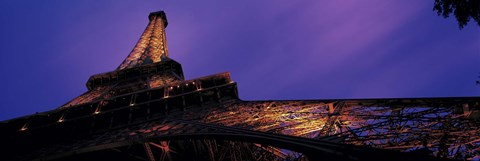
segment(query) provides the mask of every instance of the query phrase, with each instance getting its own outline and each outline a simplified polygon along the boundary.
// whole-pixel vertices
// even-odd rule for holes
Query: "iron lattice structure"
[[[326,100],[256,101],[243,101],[238,98],[237,85],[227,72],[185,81],[180,63],[169,58],[166,43],[165,28],[168,24],[164,11],[149,14],[149,23],[137,44],[121,65],[115,71],[91,76],[87,83],[88,91],[57,109],[1,122],[0,127],[3,146],[8,148],[4,150],[3,160],[86,160],[97,159],[120,160],[209,160],[213,161],[232,160],[427,160],[444,160],[455,159],[478,160],[480,147],[479,97],[447,98],[346,99]]]

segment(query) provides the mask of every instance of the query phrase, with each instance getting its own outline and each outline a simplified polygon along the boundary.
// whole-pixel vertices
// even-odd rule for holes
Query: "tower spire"
[[[150,13],[148,17],[149,19],[149,23],[138,41],[133,49],[127,57],[117,69],[120,70],[137,66],[140,66],[144,64],[148,64],[162,61],[162,57],[168,57],[168,48],[167,46],[165,29],[168,24],[164,10]]]

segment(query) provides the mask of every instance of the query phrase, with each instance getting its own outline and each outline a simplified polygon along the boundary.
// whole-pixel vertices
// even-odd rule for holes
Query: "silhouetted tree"
[[[459,28],[461,29],[472,19],[478,23],[476,24],[480,26],[480,0],[435,0],[433,10],[436,11],[439,16],[441,15],[445,18],[448,18],[452,12],[458,22]]]

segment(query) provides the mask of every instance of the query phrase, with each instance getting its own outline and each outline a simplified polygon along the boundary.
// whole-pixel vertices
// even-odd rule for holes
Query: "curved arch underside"
[[[441,158],[436,158],[426,155],[420,155],[417,153],[404,153],[395,151],[335,143],[328,141],[312,140],[312,139],[255,131],[239,128],[222,126],[211,124],[195,122],[181,119],[165,119],[144,124],[140,124],[135,127],[121,128],[104,134],[91,140],[81,140],[69,150],[40,158],[37,160],[68,160],[69,157],[74,160],[79,158],[88,159],[88,157],[112,157],[107,151],[119,151],[125,154],[140,153],[135,155],[137,159],[142,157],[148,160],[154,160],[158,155],[150,155],[149,149],[145,146],[152,146],[163,149],[175,149],[179,151],[180,156],[174,157],[176,154],[168,154],[178,160],[183,160],[185,156],[193,156],[197,155],[202,156],[210,155],[210,158],[202,158],[213,160],[224,159],[229,160],[259,158],[263,157],[267,160],[346,160],[381,160],[387,158],[391,158],[388,160],[438,160]],[[220,142],[231,146],[224,147],[217,145],[203,151],[193,148],[194,152],[188,151],[188,146],[170,146],[164,143],[174,142],[178,144],[192,144],[189,146],[201,146],[195,144],[195,140],[205,144],[207,143]],[[225,147],[231,156],[227,157],[213,155],[217,153],[224,153]],[[165,150],[159,154],[166,155]],[[138,149],[139,146],[143,147],[143,151]],[[128,137],[120,137],[128,133]],[[67,145],[59,145],[64,148]],[[136,131],[131,129],[141,129]],[[255,148],[257,151],[250,150]],[[237,153],[242,155],[234,155]]]

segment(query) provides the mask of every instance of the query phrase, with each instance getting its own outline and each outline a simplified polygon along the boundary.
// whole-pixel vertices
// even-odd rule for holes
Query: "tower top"
[[[151,12],[148,17],[151,22],[154,18],[154,17],[158,17],[162,18],[163,21],[165,25],[165,29],[168,25],[168,23],[165,12],[163,11],[159,11],[155,12]]]
[[[165,12],[163,11],[158,11],[148,14],[149,22],[146,28],[138,41],[133,49],[127,57],[117,69],[118,70],[154,63],[164,60],[168,57],[168,48],[167,46],[165,29],[168,24]]]

